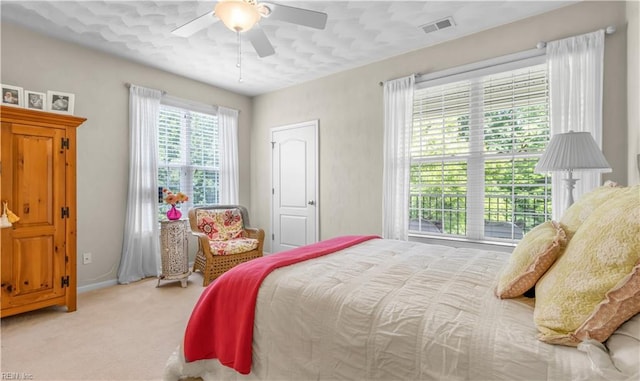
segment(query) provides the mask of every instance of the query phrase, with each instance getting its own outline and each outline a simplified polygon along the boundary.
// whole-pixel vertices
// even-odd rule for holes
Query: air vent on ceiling
[[[447,17],[447,18],[426,24],[421,26],[420,28],[422,28],[425,33],[429,33],[454,26],[456,26],[452,17]]]

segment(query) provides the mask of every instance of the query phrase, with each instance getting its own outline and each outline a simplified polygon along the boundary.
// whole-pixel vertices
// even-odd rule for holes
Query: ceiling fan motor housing
[[[221,1],[216,4],[215,11],[215,15],[224,23],[226,27],[233,31],[242,32],[249,30],[260,20],[261,15],[255,5],[255,0],[233,0],[229,1]]]

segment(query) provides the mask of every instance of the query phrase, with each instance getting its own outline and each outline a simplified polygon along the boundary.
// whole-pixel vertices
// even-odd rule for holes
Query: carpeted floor
[[[190,276],[187,288],[180,288],[180,282],[164,281],[156,289],[157,279],[151,278],[127,285],[120,285],[79,294],[77,311],[69,314],[65,308],[54,307],[3,318],[1,322],[0,336],[1,340],[0,365],[2,379],[63,380],[161,380],[166,360],[181,342],[185,327],[193,307],[203,290],[201,274],[197,273]]]

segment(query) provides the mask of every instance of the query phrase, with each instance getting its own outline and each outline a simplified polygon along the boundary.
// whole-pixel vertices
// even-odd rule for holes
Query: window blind
[[[190,199],[185,206],[188,210],[192,205],[219,204],[219,170],[220,158],[218,144],[219,139],[217,116],[163,104],[160,108],[160,113],[158,121],[158,183],[160,187],[168,188],[175,192],[181,191],[188,195]]]
[[[415,92],[411,150],[410,225],[410,232],[459,236],[477,240],[517,240],[527,231],[550,216],[550,180],[545,175],[535,174],[533,170],[549,139],[547,74],[545,65],[536,65],[499,73],[475,77],[451,83],[422,88]]]

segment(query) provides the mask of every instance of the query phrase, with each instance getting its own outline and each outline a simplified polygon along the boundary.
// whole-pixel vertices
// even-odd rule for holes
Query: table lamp
[[[552,171],[564,171],[568,172],[568,178],[564,179],[567,189],[567,208],[573,204],[573,191],[575,183],[578,179],[573,178],[573,171],[588,171],[611,172],[611,168],[609,164],[590,133],[569,131],[569,132],[554,135],[536,166],[534,170],[537,173]]]

